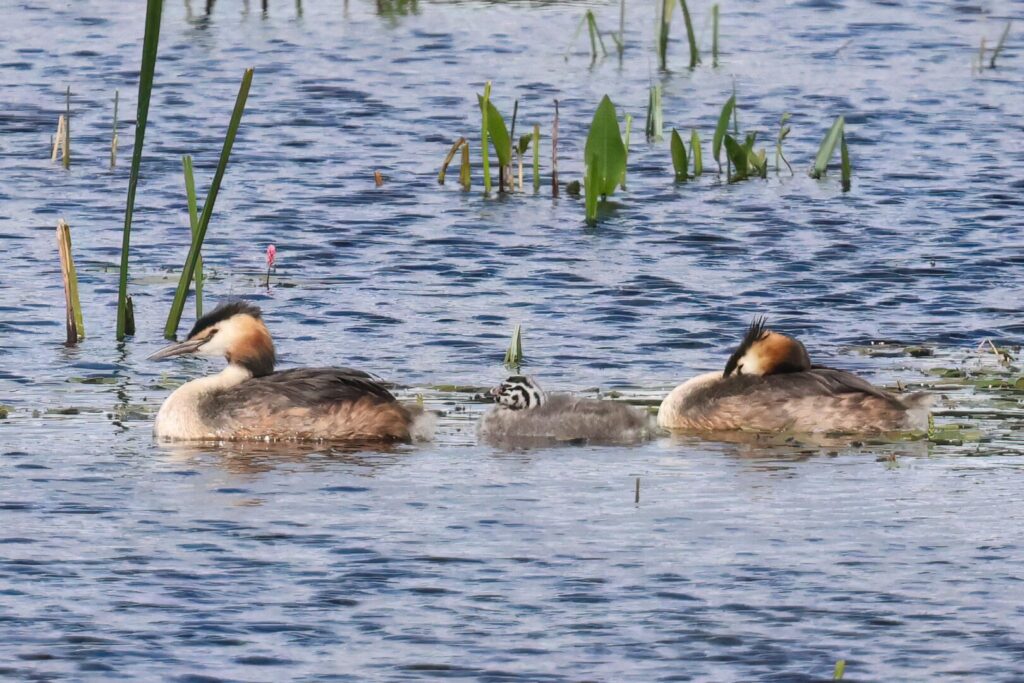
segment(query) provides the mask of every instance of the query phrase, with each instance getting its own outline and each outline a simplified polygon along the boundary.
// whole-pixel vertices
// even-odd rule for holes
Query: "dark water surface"
[[[1024,86],[1018,28],[994,71],[971,72],[981,36],[993,45],[1008,17],[1024,20],[1021,3],[723,2],[721,66],[688,72],[678,10],[667,73],[658,73],[652,51],[655,2],[628,4],[625,55],[589,64],[585,37],[562,59],[585,4],[334,2],[293,3],[167,2],[131,252],[138,335],[123,346],[113,342],[117,275],[143,20],[142,2],[0,2],[0,401],[11,413],[0,425],[0,675],[14,679],[337,680],[817,680],[844,657],[849,680],[1015,680],[1024,666],[1024,504],[1020,492],[1024,393],[937,379],[928,371],[954,365],[1015,380],[1022,371],[973,350],[984,339],[1019,345],[1023,331]],[[964,444],[732,445],[666,437],[638,449],[570,447],[511,454],[476,445],[474,423],[484,406],[440,385],[486,386],[499,380],[505,342],[515,322],[524,326],[527,369],[556,389],[612,388],[652,400],[689,375],[717,367],[755,312],[804,340],[814,358],[895,387],[928,384],[941,394],[939,423],[963,422],[981,434]],[[151,364],[187,245],[188,224],[179,157],[193,154],[201,196],[210,181],[242,70],[256,67],[250,100],[204,248],[208,301],[242,295],[262,305],[285,365],[346,364],[377,372],[445,413],[435,444],[380,453],[258,448],[169,448],[152,442],[151,418],[172,387],[211,368],[202,360]],[[742,126],[771,148],[782,113],[793,112],[786,151],[797,172],[729,186],[712,174],[685,185],[673,184],[667,143],[642,140],[649,83],[663,83],[666,128],[700,128],[707,168],[714,121],[735,83]],[[452,140],[466,134],[479,161],[475,95],[487,79],[506,119],[519,97],[518,133],[542,125],[544,190],[485,200],[477,168],[472,193],[435,183],[437,168]],[[603,93],[635,117],[628,180],[597,229],[585,229],[581,201],[547,191],[553,98],[561,100],[561,173],[579,179],[586,125]],[[88,336],[77,349],[63,348],[63,299],[53,233],[58,216],[71,223]],[[845,114],[855,173],[852,193],[804,173],[835,114]],[[48,143],[72,86],[72,168],[50,163]],[[115,171],[107,166],[114,89],[121,92],[121,150]],[[270,290],[262,284],[264,248],[277,244],[279,265]],[[709,4],[690,2],[699,36],[710,44]],[[618,5],[592,5],[604,30],[617,27]],[[936,356],[911,358],[905,344],[927,345]]]

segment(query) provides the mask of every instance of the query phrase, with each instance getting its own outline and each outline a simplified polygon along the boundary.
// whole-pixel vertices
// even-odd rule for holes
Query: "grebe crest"
[[[150,356],[151,361],[179,355],[190,354],[211,357],[224,357],[230,364],[242,367],[254,377],[262,377],[272,373],[276,362],[275,349],[270,335],[262,319],[259,307],[243,301],[231,301],[219,305],[214,310],[199,318],[183,342],[170,346]]]
[[[497,403],[512,410],[519,410],[535,408],[545,404],[547,399],[546,394],[532,377],[518,375],[509,377],[500,385],[491,390],[490,394]]]
[[[764,316],[754,318],[740,344],[729,358],[723,373],[723,377],[734,375],[756,375],[761,376],[805,371],[813,368],[809,356],[803,344],[794,338],[773,331],[767,328],[767,322]]]

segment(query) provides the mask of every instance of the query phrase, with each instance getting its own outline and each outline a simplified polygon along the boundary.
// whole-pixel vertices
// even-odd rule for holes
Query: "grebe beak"
[[[147,360],[160,360],[172,357],[196,352],[207,340],[205,337],[198,339],[192,339],[172,344],[148,356]]]

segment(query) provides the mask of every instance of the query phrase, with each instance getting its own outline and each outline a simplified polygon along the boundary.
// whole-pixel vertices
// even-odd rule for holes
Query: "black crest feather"
[[[742,341],[727,361],[723,376],[728,377],[735,371],[739,360],[743,357],[753,344],[760,340],[768,333],[767,324],[767,320],[765,316],[756,316],[752,321]]]
[[[261,311],[259,307],[253,304],[240,300],[234,300],[221,303],[213,310],[199,318],[186,337],[190,338],[200,331],[239,314],[247,314],[259,319],[261,318]]]

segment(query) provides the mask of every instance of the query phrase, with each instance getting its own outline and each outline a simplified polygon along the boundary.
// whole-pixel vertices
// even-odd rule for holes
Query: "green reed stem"
[[[243,114],[253,76],[253,67],[245,71],[242,79],[216,171],[205,201],[180,278],[164,332],[165,338],[174,339],[176,332],[182,314],[190,283],[193,279],[202,246],[222,180],[229,160],[231,151]]]
[[[199,222],[192,159],[190,155],[184,155],[182,159],[185,185],[192,238],[194,240],[197,232]],[[195,277],[194,280],[195,284],[196,318],[202,317],[203,303],[203,284],[204,280],[202,255],[197,258]]]
[[[488,119],[489,101],[491,90],[491,82],[487,81],[484,87],[483,100],[481,107],[481,114],[482,118],[481,129],[482,166],[483,170],[485,194],[489,194],[492,186],[489,160]]]
[[[148,0],[141,62],[136,122],[136,127],[122,239],[118,295],[118,308],[116,330],[116,337],[119,342],[124,339],[128,324],[127,295],[128,264],[132,219],[141,161],[157,54],[163,1],[159,0]]]
[[[531,144],[533,156],[533,185],[535,193],[539,190],[540,182],[540,154],[539,150],[540,128],[536,123],[533,127]]]

